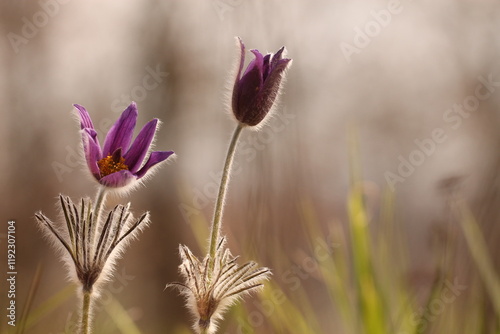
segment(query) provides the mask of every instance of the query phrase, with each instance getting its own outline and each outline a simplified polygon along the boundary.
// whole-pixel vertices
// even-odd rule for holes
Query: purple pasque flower
[[[250,50],[256,58],[250,62],[243,75],[241,75],[245,59],[245,47],[240,38],[237,39],[240,45],[241,55],[240,62],[232,96],[232,107],[234,115],[238,121],[249,126],[255,126],[262,122],[271,109],[279,93],[282,80],[286,69],[291,63],[291,59],[282,58],[285,48],[283,47],[274,54],[268,54],[264,56],[257,50]]]
[[[132,102],[124,111],[108,132],[105,138],[104,145],[100,146],[95,129],[89,114],[83,106],[75,104],[80,120],[82,130],[84,154],[90,171],[99,183],[107,187],[114,188],[124,187],[145,176],[152,167],[164,161],[175,152],[169,151],[153,151],[145,161],[146,156],[149,152],[158,124],[158,119],[151,120],[144,126],[132,143],[132,138],[138,115],[136,103]]]

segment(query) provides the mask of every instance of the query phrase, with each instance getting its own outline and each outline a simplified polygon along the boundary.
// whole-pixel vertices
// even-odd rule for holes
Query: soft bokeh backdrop
[[[287,269],[272,259],[277,246],[292,259],[305,245],[300,209],[301,203],[310,202],[323,229],[346,221],[345,201],[348,190],[348,127],[358,128],[363,175],[367,182],[368,204],[375,216],[383,189],[396,189],[396,212],[407,236],[411,259],[408,277],[419,289],[432,281],[431,241],[448,220],[447,189],[457,187],[480,217],[491,245],[499,242],[498,211],[500,117],[500,7],[495,1],[343,1],[257,0],[109,1],[27,0],[0,2],[0,183],[1,253],[4,260],[6,221],[15,218],[17,225],[18,304],[21,309],[38,264],[44,268],[33,308],[67,285],[64,268],[35,226],[34,212],[41,210],[50,217],[57,217],[56,198],[60,192],[73,197],[94,196],[95,185],[85,172],[81,159],[78,126],[72,114],[73,102],[87,107],[102,135],[132,99],[139,105],[139,127],[155,116],[164,122],[156,140],[157,149],[176,151],[177,159],[127,197],[112,197],[109,204],[131,201],[134,212],[151,211],[152,224],[126,252],[117,269],[120,278],[110,285],[113,294],[144,333],[172,333],[189,322],[180,297],[172,291],[162,291],[166,283],[177,280],[178,243],[188,244],[201,256],[193,230],[209,220],[226,146],[234,124],[227,110],[230,83],[237,53],[234,36],[240,36],[248,47],[273,53],[285,44],[293,62],[276,114],[260,132],[246,131],[236,160],[237,170],[231,182],[224,227],[234,253],[254,254],[261,264],[273,268],[276,283],[280,284]],[[61,333],[78,308],[72,298],[33,327],[28,333]],[[304,292],[309,295],[321,320],[335,312],[316,289],[314,276],[302,279]],[[228,319],[227,332],[236,333],[237,322]],[[326,320],[322,328],[329,333],[336,327]],[[107,317],[99,312],[98,320],[105,324]],[[6,327],[3,312],[0,329]],[[3,310],[6,297],[0,296]]]

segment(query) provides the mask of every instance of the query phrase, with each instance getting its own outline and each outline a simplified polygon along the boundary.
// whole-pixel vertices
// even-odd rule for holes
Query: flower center
[[[97,162],[99,169],[100,169],[101,177],[104,177],[110,174],[123,170],[128,170],[128,166],[124,163],[125,161],[124,157],[121,156],[121,150],[118,150],[113,153],[113,155],[109,155],[102,159]]]

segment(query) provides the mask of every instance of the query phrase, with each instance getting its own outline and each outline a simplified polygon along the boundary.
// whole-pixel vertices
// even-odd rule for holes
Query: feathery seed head
[[[92,202],[88,199],[82,199],[79,205],[74,204],[69,197],[59,195],[59,201],[65,222],[65,227],[58,226],[40,212],[34,214],[40,227],[54,243],[64,256],[71,276],[82,288],[82,292],[96,292],[98,286],[112,275],[115,260],[119,257],[129,240],[139,233],[149,222],[149,214],[145,213],[139,219],[134,220],[129,210],[130,205],[118,205],[98,222],[94,215]]]
[[[215,253],[214,270],[210,276],[209,255],[202,261],[192,254],[188,247],[183,245],[179,246],[180,255],[182,262],[179,268],[181,275],[184,279],[184,283],[171,283],[166,287],[176,287],[185,298],[187,307],[195,319],[193,326],[196,333],[205,333],[212,334],[216,332],[218,321],[223,320],[223,315],[227,308],[233,304],[246,294],[262,288],[263,282],[267,280],[271,274],[270,270],[264,267],[260,268],[255,262],[249,262],[240,266],[236,263],[237,257],[232,256],[231,252],[225,247],[226,241],[222,238]]]

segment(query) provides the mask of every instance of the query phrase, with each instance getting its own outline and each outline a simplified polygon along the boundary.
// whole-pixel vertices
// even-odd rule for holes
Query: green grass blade
[[[122,305],[118,302],[115,298],[111,297],[109,303],[106,303],[105,308],[107,313],[114,322],[116,326],[121,332],[123,334],[141,334],[141,332]]]
[[[386,330],[384,310],[384,304],[379,290],[376,283],[373,267],[372,254],[373,250],[370,240],[369,220],[364,201],[364,197],[362,184],[361,165],[359,161],[359,149],[358,136],[356,128],[351,127],[349,132],[350,192],[347,205],[353,261],[354,278],[356,283],[358,304],[361,321],[364,328],[364,333],[377,334],[385,334]]]
[[[498,275],[495,271],[490,255],[487,249],[485,240],[477,223],[471,212],[464,203],[459,203],[458,208],[460,213],[461,223],[465,238],[473,259],[479,271],[479,274],[485,285],[498,318],[500,319],[500,281]]]
[[[42,273],[42,268],[41,264],[39,264],[34,275],[28,294],[19,322],[18,328],[16,334],[23,334],[26,328],[27,321],[28,315],[32,305],[35,296],[38,290],[39,285]]]
[[[60,290],[40,305],[32,312],[31,312],[26,321],[25,330],[27,330],[31,328],[44,318],[47,315],[56,309],[71,297],[74,295],[75,289],[75,285],[69,284]]]

